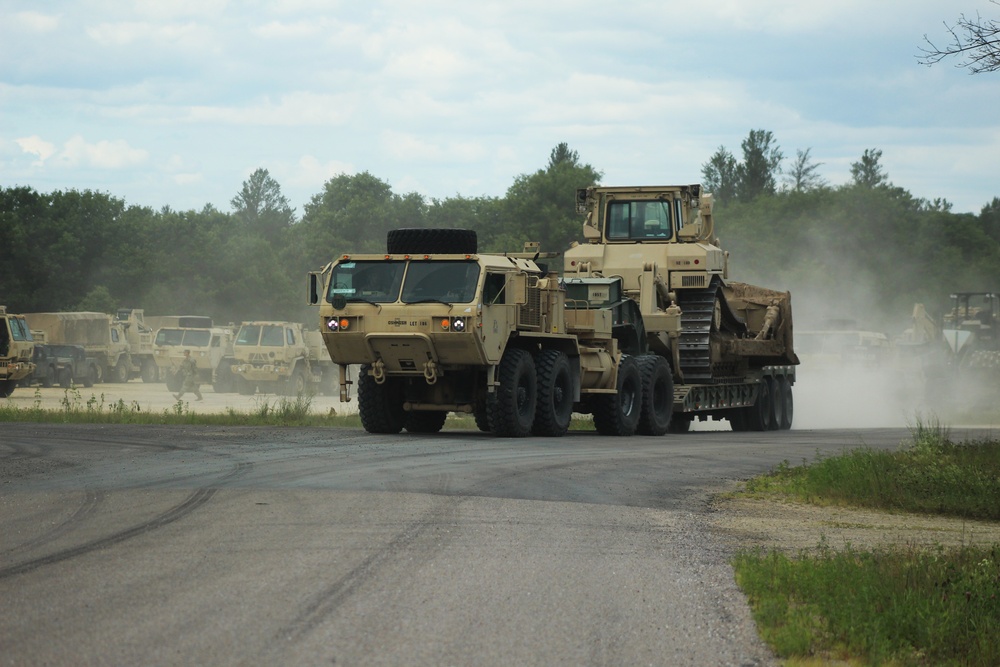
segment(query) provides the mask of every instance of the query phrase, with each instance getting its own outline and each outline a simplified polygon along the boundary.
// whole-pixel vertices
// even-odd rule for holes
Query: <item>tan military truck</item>
[[[33,330],[39,330],[44,332],[46,342],[51,344],[83,345],[88,355],[97,359],[100,376],[98,380],[102,382],[127,382],[131,373],[132,367],[129,357],[129,346],[123,328],[115,324],[111,315],[97,312],[55,312],[51,313],[26,313],[25,317]]]
[[[35,366],[32,360],[34,351],[34,342],[30,328],[23,315],[8,314],[6,306],[0,306],[0,398],[5,398],[10,396],[18,384],[33,373]]]
[[[235,359],[233,349],[235,333],[232,327],[215,327],[211,318],[202,316],[164,316],[157,322],[170,321],[172,326],[160,326],[156,331],[153,348],[155,361],[168,390],[173,393],[179,392],[184,381],[179,372],[185,351],[189,351],[196,364],[198,384],[212,384],[215,393],[234,392],[236,379],[231,369]]]
[[[591,413],[598,432],[617,435],[648,434],[687,430],[695,416],[728,418],[736,429],[790,428],[796,358],[792,350],[790,295],[726,280],[726,256],[711,237],[711,198],[701,198],[696,185],[650,189],[618,188],[613,193],[591,189],[581,194],[587,243],[565,253],[567,272],[560,277],[535,261],[538,252],[498,255],[478,254],[472,233],[465,230],[393,230],[385,255],[344,255],[310,277],[309,302],[320,305],[321,328],[331,357],[341,368],[341,399],[349,399],[348,364],[363,364],[358,381],[359,411],[364,427],[371,432],[439,431],[449,411],[473,413],[479,428],[502,436],[563,435],[573,412]],[[663,227],[652,229],[653,212],[638,204],[654,204]],[[623,211],[606,205],[613,201],[627,206]]]
[[[151,383],[159,380],[159,370],[153,355],[154,330],[144,322],[144,310],[132,308],[119,308],[116,313],[113,324],[120,329],[128,344],[128,376],[126,380],[139,377],[145,382]]]
[[[333,392],[335,373],[319,331],[305,329],[301,323],[269,321],[252,321],[241,324],[233,346],[234,359],[230,369],[234,375],[236,391],[249,396],[257,391],[295,396],[306,392],[327,393]]]

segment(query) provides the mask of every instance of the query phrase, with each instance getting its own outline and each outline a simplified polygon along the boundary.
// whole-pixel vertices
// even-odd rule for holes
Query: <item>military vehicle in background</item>
[[[375,433],[437,432],[450,412],[473,413],[479,429],[507,437],[564,435],[574,412],[591,413],[599,433],[625,436],[687,430],[696,415],[729,418],[737,429],[789,428],[792,420],[792,387],[797,360],[792,349],[790,295],[726,281],[726,256],[712,239],[710,196],[699,197],[699,186],[651,188],[592,188],[577,194],[587,218],[583,230],[588,243],[565,252],[566,272],[562,277],[538,263],[537,245],[528,245],[523,253],[479,254],[474,231],[441,229],[400,229],[389,232],[386,255],[343,255],[309,278],[309,303],[320,306],[321,330],[332,360],[340,367],[341,401],[350,400],[349,364],[362,364],[358,384],[359,412],[365,429]]]
[[[959,367],[965,369],[1000,369],[1000,295],[992,292],[960,292],[951,294],[952,308],[943,318],[943,336],[955,355]]]
[[[145,324],[142,310],[122,308],[113,316],[97,312],[67,312],[31,313],[24,314],[32,329],[44,332],[46,342],[52,344],[84,346],[87,354],[97,360],[100,382],[127,382],[133,378],[141,377],[144,382],[154,382],[158,380],[158,372],[153,355],[153,331]]]
[[[234,359],[233,344],[235,333],[232,327],[215,327],[212,318],[201,316],[165,316],[159,318],[153,347],[155,361],[168,390],[173,393],[180,391],[183,381],[179,371],[186,350],[191,351],[191,357],[196,363],[198,384],[212,384],[214,391],[221,393],[234,391],[236,379],[231,369]]]
[[[29,326],[23,315],[8,314],[6,306],[0,306],[0,398],[9,397],[20,382],[29,376],[34,370],[33,356],[34,340]]]
[[[252,321],[241,324],[233,345],[234,360],[230,368],[235,377],[236,390],[241,394],[250,395],[256,391],[294,396],[308,392],[329,394],[333,392],[335,372],[319,331],[305,329],[301,323],[265,321]]]
[[[88,355],[84,347],[75,345],[35,343],[33,358],[35,366],[33,373],[22,383],[26,386],[37,384],[47,388],[57,385],[66,389],[75,384],[90,388],[98,381],[99,373],[97,360]]]
[[[860,328],[859,323],[854,320],[838,320],[825,320],[818,329],[800,330],[795,332],[796,352],[804,362],[815,368],[826,369],[846,369],[861,367],[868,369],[880,368],[892,363],[894,351],[893,342],[887,334]]]

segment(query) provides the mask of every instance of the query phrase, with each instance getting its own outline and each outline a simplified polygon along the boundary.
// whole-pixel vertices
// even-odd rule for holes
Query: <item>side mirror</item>
[[[318,305],[320,302],[320,293],[323,286],[322,272],[309,272],[308,301],[308,305]]]
[[[518,273],[512,275],[506,290],[507,300],[507,305],[523,305],[527,303],[527,275],[524,273]]]

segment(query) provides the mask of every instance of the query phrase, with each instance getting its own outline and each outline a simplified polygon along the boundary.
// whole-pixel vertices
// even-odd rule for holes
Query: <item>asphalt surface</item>
[[[710,495],[786,460],[793,463],[860,445],[894,448],[909,435],[905,429],[798,431],[759,433],[705,432],[659,438],[608,438],[588,433],[553,439],[502,440],[473,432],[446,431],[434,436],[373,436],[359,430],[0,424],[0,664],[655,665],[771,665],[775,659],[758,638],[745,601],[733,582],[728,547],[707,528]]]

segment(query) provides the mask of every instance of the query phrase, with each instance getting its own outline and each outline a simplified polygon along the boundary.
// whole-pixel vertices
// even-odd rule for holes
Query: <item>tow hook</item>
[[[438,368],[436,362],[430,359],[424,366],[423,374],[427,383],[430,385],[436,384],[438,377]]]
[[[384,368],[384,362],[378,358],[372,366],[372,376],[376,383],[382,385],[386,379]]]

